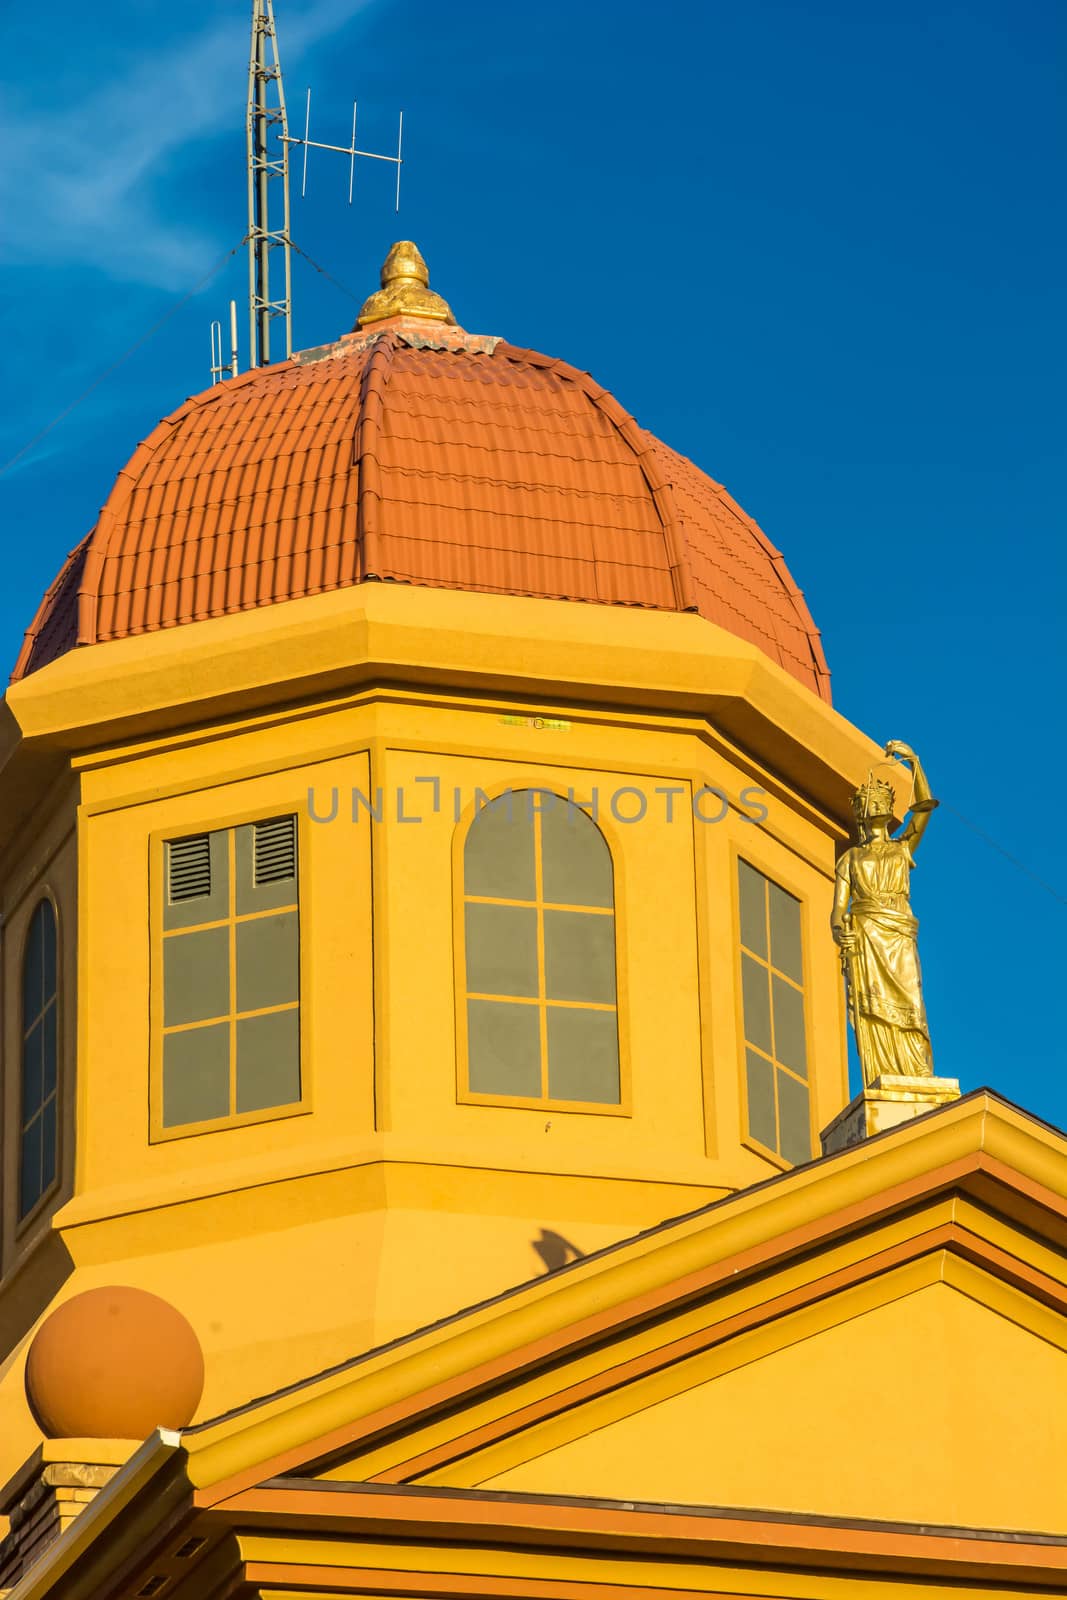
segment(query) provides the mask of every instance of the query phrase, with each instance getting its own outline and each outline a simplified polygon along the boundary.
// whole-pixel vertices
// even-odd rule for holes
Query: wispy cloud
[[[248,16],[237,13],[175,43],[155,42],[119,76],[56,109],[55,96],[24,96],[22,106],[13,105],[10,93],[0,119],[0,139],[9,155],[0,169],[0,208],[5,218],[0,248],[8,264],[60,266],[75,262],[100,269],[110,277],[175,289],[186,286],[219,250],[220,241],[209,225],[195,218],[195,196],[179,210],[173,203],[175,188],[164,183],[187,148],[241,126],[242,61],[248,58]],[[353,20],[372,0],[313,0],[287,19],[280,37],[283,65]]]

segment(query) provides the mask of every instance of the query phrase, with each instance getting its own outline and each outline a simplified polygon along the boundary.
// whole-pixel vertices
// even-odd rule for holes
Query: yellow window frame
[[[740,1101],[742,1116],[742,1144],[785,1170],[792,1170],[795,1164],[777,1150],[766,1145],[751,1133],[748,1097],[747,1051],[751,1050],[770,1064],[775,1072],[782,1071],[807,1090],[810,1159],[814,1159],[818,1149],[812,1034],[810,1028],[810,985],[811,981],[808,900],[791,882],[783,881],[781,874],[758,863],[751,852],[733,848],[731,852],[732,925],[737,949],[735,968],[735,1009],[737,1021]],[[746,1038],[742,975],[744,955],[754,960],[771,975],[781,979],[801,994],[808,1073],[806,1078]],[[802,978],[801,984],[772,964],[770,956],[769,896],[765,889],[765,907],[768,957],[764,958],[742,943],[741,931],[739,867],[742,863],[796,900],[800,907]],[[781,1143],[779,1100],[776,1079],[774,1089],[775,1139]],[[772,985],[771,1026],[772,1052],[774,1044],[774,1014]]]
[[[149,1142],[153,1144],[302,1115],[311,1112],[310,1055],[308,1047],[308,990],[310,963],[302,904],[306,899],[308,840],[300,803],[281,801],[255,809],[157,831],[150,834],[150,999]],[[229,1022],[229,1104],[236,1105],[236,1024],[241,1019],[295,1010],[299,1011],[300,1099],[285,1104],[170,1126],[163,1123],[163,1040],[170,1034],[194,1030],[211,1022]],[[163,1008],[163,952],[167,938],[222,927],[229,928],[229,1015],[166,1027]],[[298,1001],[251,1011],[236,1010],[236,925],[292,911],[297,913],[300,988]],[[165,881],[165,846],[171,841],[224,831],[227,835],[229,915],[173,930],[164,929]],[[236,913],[236,828],[285,815],[296,818],[297,852],[297,897],[292,903],[254,912]]]

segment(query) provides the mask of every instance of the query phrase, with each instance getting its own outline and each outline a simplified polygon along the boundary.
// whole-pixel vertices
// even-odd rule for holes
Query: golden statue
[[[909,880],[914,852],[938,803],[932,796],[927,778],[913,749],[898,740],[885,746],[886,757],[895,757],[912,769],[914,781],[909,821],[901,833],[890,836],[895,794],[891,785],[870,775],[851,801],[860,842],[845,852],[838,863],[831,928],[842,955],[850,1012],[866,1088],[884,1075],[931,1077],[933,1066],[917,948],[917,922],[910,911]]]

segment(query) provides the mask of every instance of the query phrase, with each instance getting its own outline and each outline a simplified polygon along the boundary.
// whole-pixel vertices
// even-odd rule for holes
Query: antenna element
[[[237,377],[239,368],[238,363],[237,315],[236,301],[230,300],[230,329],[231,351],[230,359],[227,364],[223,358],[222,323],[217,319],[211,323],[211,380],[213,386],[228,376]]]
[[[395,211],[400,212],[400,183],[403,160],[402,152],[403,130],[403,110],[399,114],[397,151],[395,156],[372,152],[356,148],[357,102],[353,102],[351,137],[349,146],[342,146],[310,139],[311,90],[309,86],[306,96],[305,121],[305,133],[303,137],[292,137],[283,131],[282,138],[286,144],[303,146],[303,153],[301,197],[307,196],[308,150],[314,148],[339,153],[349,157],[350,167],[348,190],[348,202],[352,203],[354,186],[355,162],[357,157],[382,161],[396,166]]]

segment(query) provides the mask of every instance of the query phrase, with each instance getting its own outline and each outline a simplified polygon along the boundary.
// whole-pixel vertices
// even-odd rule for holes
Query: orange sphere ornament
[[[25,1374],[26,1396],[35,1418],[46,1437],[144,1439],[158,1427],[182,1428],[192,1420],[204,1386],[204,1358],[196,1333],[185,1317],[165,1300],[142,1289],[120,1286],[88,1290],[59,1305],[44,1321],[30,1345]]]

